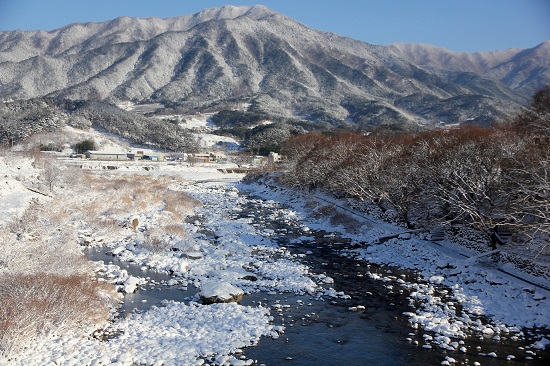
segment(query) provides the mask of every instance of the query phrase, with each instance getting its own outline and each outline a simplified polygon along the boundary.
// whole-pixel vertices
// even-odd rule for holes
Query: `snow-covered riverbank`
[[[436,333],[433,337],[426,338],[425,347],[437,346],[451,350],[472,351],[453,340],[474,336],[478,337],[521,339],[528,335],[533,342],[531,349],[527,349],[526,358],[532,358],[531,352],[550,346],[550,338],[547,334],[550,327],[550,293],[545,287],[550,288],[547,279],[537,278],[513,268],[506,267],[511,273],[519,275],[528,282],[500,270],[486,258],[479,257],[479,253],[470,251],[451,242],[432,243],[425,234],[413,234],[391,235],[405,231],[401,228],[381,222],[350,209],[342,210],[338,206],[345,208],[346,204],[318,193],[292,192],[275,186],[272,181],[267,184],[251,184],[245,188],[257,195],[289,205],[312,229],[320,229],[339,233],[350,238],[359,246],[355,249],[343,251],[342,255],[353,257],[366,262],[398,267],[419,272],[420,278],[414,281],[405,281],[390,275],[372,274],[373,278],[388,282],[411,292],[410,300],[416,310],[406,313],[413,328],[419,327]],[[379,237],[395,237],[380,243]],[[525,334],[524,328],[530,329],[529,334]],[[442,285],[446,290],[439,292]]]
[[[185,193],[200,202],[189,221],[179,223],[186,234],[183,238],[175,236],[166,248],[153,248],[145,242],[144,232],[162,224],[167,217],[152,206],[139,214],[116,214],[119,222],[137,221],[136,228],[107,235],[92,231],[81,232],[80,240],[87,245],[104,247],[119,259],[142,267],[173,275],[163,286],[197,291],[182,302],[167,301],[144,312],[136,312],[115,320],[103,334],[113,335],[102,341],[100,335],[83,337],[76,334],[56,334],[37,340],[15,358],[0,360],[0,364],[14,365],[73,364],[77,365],[130,364],[198,365],[206,363],[245,365],[255,361],[238,356],[241,348],[255,345],[262,337],[278,337],[285,331],[284,327],[274,325],[272,312],[281,310],[281,306],[271,309],[259,303],[244,306],[233,304],[201,305],[199,295],[202,284],[226,283],[243,291],[245,296],[254,293],[294,293],[314,298],[349,299],[348,295],[332,288],[333,279],[322,274],[315,274],[299,259],[306,254],[297,255],[276,243],[275,237],[287,234],[303,235],[291,242],[296,246],[313,239],[305,233],[318,229],[340,233],[362,247],[341,251],[342,255],[368,262],[411,269],[420,274],[420,278],[401,278],[389,273],[369,273],[370,277],[409,294],[411,312],[404,314],[410,321],[411,329],[422,328],[430,331],[417,347],[438,347],[453,352],[481,353],[462,340],[471,336],[515,340],[530,339],[532,344],[523,350],[525,359],[536,358],[536,352],[548,344],[548,338],[534,329],[533,334],[523,333],[522,328],[549,327],[549,292],[504,274],[487,263],[467,258],[468,253],[458,250],[450,243],[442,247],[436,246],[421,235],[407,234],[379,243],[378,238],[400,230],[371,218],[341,212],[315,197],[258,184],[240,184],[231,176],[233,182],[195,182],[186,177],[185,168],[180,168],[162,183],[171,191]],[[153,283],[148,277],[132,276],[115,265],[98,263],[95,268],[125,292],[138,291]],[[255,216],[263,213],[243,210],[244,205],[254,198],[241,196],[240,191],[249,191],[262,198],[255,202],[258,207],[275,209],[264,221],[280,221],[296,228],[296,232],[278,232],[258,224]],[[2,190],[1,198],[14,204],[28,192],[8,177],[10,191]],[[211,168],[207,179],[227,179],[228,175]],[[115,179],[121,172],[97,172],[105,179]],[[506,360],[507,356],[483,350],[488,355]],[[201,172],[194,170],[190,175],[201,181]],[[279,202],[286,204],[289,208],[279,208]],[[81,192],[79,200],[90,194]],[[453,363],[450,355],[444,362]]]
[[[52,334],[45,338],[31,341],[33,346],[8,359],[3,359],[0,363],[12,365],[75,364],[112,364],[129,365],[137,363],[172,365],[191,365],[202,364],[206,358],[213,357],[218,364],[251,364],[251,360],[239,360],[233,356],[240,348],[254,345],[261,336],[276,337],[284,329],[271,325],[270,309],[259,305],[247,306],[232,304],[200,305],[199,292],[203,284],[224,281],[248,293],[260,291],[269,292],[289,292],[321,296],[335,291],[319,286],[329,282],[325,276],[313,276],[307,267],[294,260],[286,250],[273,244],[270,239],[271,232],[252,226],[250,217],[236,218],[237,208],[244,200],[235,188],[227,183],[173,183],[169,189],[184,192],[199,200],[203,206],[196,210],[196,218],[188,223],[182,223],[186,237],[170,242],[171,250],[156,251],[146,245],[139,229],[107,236],[93,231],[82,231],[80,241],[89,245],[101,245],[122,260],[134,263],[150,269],[172,274],[174,278],[165,285],[184,288],[197,288],[196,294],[182,303],[167,302],[144,313],[135,313],[126,318],[116,320],[102,333],[119,335],[114,338],[102,341],[92,336],[83,338],[73,334]],[[96,269],[108,280],[118,285],[121,291],[132,292],[149,283],[149,279],[132,276],[114,265],[97,263]],[[119,216],[117,220],[135,219],[139,221],[139,228],[152,228],[167,218],[151,206],[150,210],[129,217]],[[210,175],[225,180],[228,176],[211,169]]]

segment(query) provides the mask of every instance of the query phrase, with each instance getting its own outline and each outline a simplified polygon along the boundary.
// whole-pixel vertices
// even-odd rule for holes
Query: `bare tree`
[[[59,182],[61,178],[62,169],[59,166],[55,161],[50,159],[46,159],[43,163],[42,177],[45,183],[49,190],[50,194],[53,194],[54,185]]]

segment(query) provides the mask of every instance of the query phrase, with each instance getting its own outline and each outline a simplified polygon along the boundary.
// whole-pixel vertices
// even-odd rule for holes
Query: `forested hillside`
[[[74,101],[46,98],[35,98],[37,99],[0,102],[0,143],[12,145],[17,144],[26,140],[33,135],[61,130],[64,126],[69,125],[83,130],[93,127],[100,128],[137,143],[177,151],[197,151],[198,143],[191,133],[177,124],[154,118],[148,118],[140,114],[123,110],[109,103],[93,101]]]
[[[136,104],[159,103],[169,108],[179,108],[189,114],[203,110],[220,110],[239,103],[250,104],[267,114],[337,125],[347,122],[367,131],[382,127],[405,131],[415,130],[419,125],[450,124],[459,122],[486,123],[500,117],[514,114],[526,103],[525,95],[510,88],[499,80],[474,73],[447,71],[433,71],[405,60],[387,48],[309,28],[293,19],[260,5],[249,7],[226,7],[208,10],[192,15],[168,19],[119,18],[101,23],[72,24],[52,31],[20,31],[0,32],[0,98],[27,99],[46,96],[74,100],[100,100],[116,104],[129,101]]]

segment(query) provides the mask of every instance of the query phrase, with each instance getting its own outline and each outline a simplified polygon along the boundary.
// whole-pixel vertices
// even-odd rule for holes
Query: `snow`
[[[118,107],[124,110],[129,111],[133,111],[139,113],[145,114],[146,113],[151,113],[157,110],[158,109],[164,108],[164,105],[160,104],[161,103],[149,104],[135,104],[130,101],[126,101],[119,104],[118,103]]]
[[[35,365],[58,364],[68,365],[85,364],[107,364],[130,365],[134,364],[163,365],[198,365],[203,357],[214,355],[227,355],[241,348],[254,345],[261,336],[269,336],[276,332],[269,323],[269,310],[262,307],[255,308],[242,306],[232,303],[205,306],[195,303],[185,304],[171,301],[143,313],[133,313],[128,317],[116,323],[114,331],[121,332],[119,336],[109,341],[101,342],[92,338],[85,339],[74,337],[60,337],[39,344],[33,349],[22,355],[11,365]]]
[[[245,293],[242,290],[234,286],[227,282],[221,281],[223,282],[211,282],[203,283],[201,288],[200,295],[206,298],[216,297],[220,299],[227,300],[231,299],[234,295],[241,295]]]
[[[138,218],[139,226],[120,236],[106,236],[87,231],[80,234],[80,241],[91,246],[107,246],[110,253],[120,259],[143,267],[172,275],[171,284],[185,288],[192,286],[199,288],[202,294],[216,294],[224,298],[229,294],[245,294],[261,291],[293,292],[299,294],[311,294],[341,297],[346,295],[323,287],[332,280],[313,276],[307,266],[295,261],[288,251],[273,244],[262,228],[253,226],[250,219],[232,217],[236,208],[247,202],[231,182],[241,179],[243,174],[233,175],[220,172],[217,165],[200,166],[160,164],[156,170],[144,172],[151,176],[167,175],[175,178],[169,188],[182,191],[203,202],[194,212],[202,219],[184,225],[187,236],[170,243],[177,250],[155,253],[145,248],[137,237],[140,229],[154,226],[163,218],[152,209],[144,214],[129,213],[126,217],[118,217],[119,222],[128,222],[134,218]],[[0,363],[15,365],[118,363],[124,365],[140,362],[185,365],[197,364],[210,354],[233,363],[238,361],[230,355],[238,349],[252,345],[262,336],[278,337],[279,328],[273,328],[270,322],[269,310],[261,307],[223,304],[207,305],[198,304],[199,294],[184,303],[166,303],[143,313],[132,313],[124,318],[117,319],[106,329],[107,333],[120,334],[111,341],[102,342],[94,338],[84,338],[74,334],[52,335],[32,341],[34,346],[8,361],[0,359]],[[132,293],[149,283],[150,279],[129,275],[127,271],[112,264],[96,263],[95,271],[108,281],[116,285],[121,293]],[[84,168],[103,177],[111,175],[138,174],[137,165],[124,166],[114,172],[101,169],[101,162],[86,162]],[[20,171],[11,165],[9,169],[5,165],[2,172],[10,173],[10,184],[15,197],[24,198],[28,191],[18,184],[14,177]],[[216,234],[217,240],[213,241],[202,233],[203,229]],[[27,162],[24,170],[36,174],[36,170]],[[294,212],[282,214],[289,219],[294,219]],[[80,191],[77,196],[82,200],[88,192]],[[2,199],[8,197],[8,190],[2,190]],[[250,360],[237,360],[248,365]],[[70,163],[73,159],[59,160]]]
[[[542,338],[542,339],[538,341],[533,344],[533,348],[538,349],[544,349],[550,345],[550,340],[547,338]]]
[[[462,248],[456,248],[451,242],[441,242],[437,245],[427,240],[420,234],[399,234],[404,229],[381,222],[350,210],[342,210],[346,204],[342,202],[334,202],[334,207],[357,220],[358,224],[347,227],[332,224],[329,217],[312,218],[309,201],[316,200],[318,204],[334,200],[319,193],[291,192],[276,188],[268,181],[269,189],[262,184],[251,185],[246,188],[265,199],[273,199],[288,205],[303,219],[305,224],[311,228],[340,233],[362,246],[342,253],[367,262],[413,270],[420,274],[420,280],[403,281],[390,274],[386,276],[371,272],[371,277],[386,282],[390,282],[410,292],[411,306],[417,302],[416,311],[406,313],[413,328],[419,327],[436,333],[433,343],[438,346],[445,345],[448,337],[465,338],[473,333],[495,336],[504,333],[513,333],[512,337],[519,340],[523,337],[522,328],[550,328],[550,294],[548,281],[538,278],[539,282],[545,282],[546,288],[535,286],[501,271],[490,263],[473,260],[479,253],[469,253]],[[464,310],[457,314],[455,303],[461,305]],[[540,346],[547,345],[544,338],[535,343]],[[379,238],[394,237],[381,244]],[[530,281],[532,276],[521,274]]]
[[[268,323],[268,310],[264,308],[255,308],[239,306],[233,303],[225,304],[215,304],[207,306],[169,302],[163,307],[155,308],[142,314],[133,314],[118,325],[118,329],[124,332],[120,338],[109,343],[116,349],[118,345],[123,344],[125,349],[131,349],[129,356],[131,362],[151,364],[182,365],[192,364],[198,359],[197,355],[228,354],[240,348],[252,345],[258,341],[260,337],[271,333],[271,327]],[[144,336],[144,329],[149,333]]]
[[[201,147],[206,148],[212,148],[218,146],[222,144],[226,145],[227,149],[232,150],[239,150],[239,143],[233,138],[225,136],[221,136],[204,133],[194,133],[194,135],[198,140]]]
[[[213,149],[218,148],[223,145],[225,151],[239,150],[240,146],[239,142],[232,137],[215,135],[216,134],[211,133],[218,129],[211,121],[212,113],[203,113],[205,114],[189,115],[166,115],[154,117],[163,120],[169,120],[176,121],[184,128],[191,130],[193,135],[197,138],[200,147],[206,149]]]
[[[63,126],[63,135],[69,137],[71,141],[80,141],[88,139],[92,139],[94,141],[97,150],[106,151],[128,151],[132,144],[129,140],[125,140],[114,134],[103,130],[99,130],[93,127],[88,130],[79,129],[68,126]]]
[[[202,305],[195,303],[177,303],[171,302],[143,313],[133,313],[112,323],[107,332],[121,335],[110,341],[102,342],[94,338],[84,338],[75,334],[54,335],[33,340],[33,346],[9,360],[0,358],[0,364],[16,365],[71,364],[113,364],[128,365],[138,363],[174,365],[193,365],[202,363],[205,356],[216,355],[233,360],[229,355],[239,349],[255,344],[261,336],[276,336],[277,332],[270,323],[269,310],[265,308],[227,304]],[[131,239],[101,237],[92,232],[81,235],[81,240],[89,245],[111,245],[110,253],[160,271],[171,272],[183,285],[188,280],[199,287],[202,282],[202,292],[213,292],[225,297],[226,293],[243,293],[237,286],[227,282],[206,283],[205,278],[226,278],[237,283],[250,282],[242,278],[250,274],[242,268],[243,264],[251,262],[251,248],[247,247],[262,242],[245,222],[238,222],[227,227],[228,219],[221,216],[215,218],[218,234],[224,237],[219,248],[215,245],[211,245],[195,226],[189,225],[190,238],[180,242],[179,246],[189,254],[189,258],[174,256],[170,251],[164,255],[149,252]],[[0,160],[0,173],[3,178],[0,194],[4,221],[8,222],[24,210],[32,198],[41,196],[26,189],[22,182],[39,174],[28,158],[2,158]],[[96,263],[95,270],[107,280],[117,285],[122,293],[132,293],[149,280],[129,275],[126,271],[113,264]],[[220,172],[214,167],[193,167],[184,165],[168,168],[164,173],[176,175],[194,175],[195,179],[239,180],[243,175],[228,175]],[[230,208],[239,198],[234,189],[218,182],[218,186],[208,186],[195,190],[197,194],[212,195],[211,205],[218,199],[215,192],[226,199],[219,202],[223,208]],[[293,272],[292,263],[284,261],[281,265],[272,264],[277,277],[288,271]],[[295,286],[301,288],[316,285],[306,277],[294,281]],[[146,225],[159,218],[154,215],[139,216],[140,225]],[[278,251],[270,245],[265,251],[270,253]],[[270,279],[263,281],[261,286],[271,286]],[[298,265],[298,279],[303,269]],[[250,364],[249,360],[244,360],[245,364]]]
[[[15,156],[8,157],[0,157],[0,206],[2,210],[0,217],[0,227],[11,221],[15,217],[23,213],[33,198],[38,199],[41,195],[31,191],[26,188],[25,182],[35,178],[38,174],[32,166],[31,160],[26,158],[20,158]]]
[[[134,293],[136,290],[138,285],[143,283],[142,282],[139,278],[132,276],[128,276],[125,280],[123,284],[123,289],[122,289],[124,293]]]
[[[129,165],[108,174],[131,174],[166,175],[174,178],[169,188],[184,192],[202,203],[195,211],[196,221],[185,224],[186,237],[170,243],[175,250],[157,253],[147,250],[133,233],[118,237],[99,237],[92,232],[82,236],[88,244],[106,246],[118,259],[173,276],[169,283],[183,287],[196,286],[203,296],[215,295],[222,297],[237,293],[249,294],[255,292],[289,292],[338,299],[350,299],[349,295],[329,287],[335,281],[325,275],[314,275],[285,249],[271,242],[273,233],[255,225],[248,215],[235,216],[250,198],[241,196],[238,189],[249,190],[262,197],[261,205],[268,208],[284,201],[290,208],[277,210],[277,218],[301,223],[303,231],[321,229],[334,233],[339,232],[364,246],[342,253],[368,262],[411,269],[418,273],[419,278],[398,278],[391,273],[371,273],[370,277],[407,292],[413,308],[405,314],[413,328],[420,327],[432,333],[421,347],[466,351],[466,347],[454,340],[467,338],[471,333],[494,337],[506,335],[511,339],[523,339],[522,328],[549,327],[550,292],[545,289],[527,284],[478,260],[471,260],[448,243],[441,247],[414,233],[403,234],[403,230],[370,218],[361,222],[356,214],[354,228],[333,225],[327,217],[313,218],[306,207],[311,197],[257,185],[240,185],[236,183],[243,175],[229,175],[219,171],[215,165],[199,166],[160,164],[155,170],[144,173]],[[107,342],[70,333],[37,339],[32,346],[9,361],[0,359],[0,364],[16,365],[69,364],[110,364],[130,365],[137,363],[173,365],[200,365],[206,357],[213,356],[221,363],[250,364],[252,360],[238,360],[233,356],[238,350],[255,344],[264,336],[276,337],[282,329],[272,326],[269,309],[259,306],[245,306],[234,303],[206,305],[198,304],[198,295],[185,302],[166,302],[145,312],[134,312],[113,322],[108,330],[117,336]],[[0,204],[3,209],[0,224],[7,222],[23,210],[31,199],[40,196],[26,189],[23,183],[39,174],[32,166],[28,158],[0,158]],[[96,263],[95,270],[125,293],[131,293],[148,283],[149,279],[132,276],[116,265]],[[153,211],[142,215],[128,214],[121,222],[137,216],[141,228],[153,226],[163,218]],[[545,349],[550,343],[547,338],[540,337],[533,345],[533,349]],[[313,237],[303,236],[293,242],[309,241]],[[380,244],[380,236],[395,236]],[[95,162],[87,169],[100,171]],[[455,363],[451,357],[443,362]],[[363,304],[352,310],[364,309]],[[459,306],[465,310],[457,312]]]
[[[136,175],[141,175],[153,177],[168,176],[183,180],[192,181],[238,181],[245,175],[241,173],[226,173],[232,169],[237,168],[236,164],[197,163],[193,164],[185,162],[181,163],[171,162],[143,162],[139,161],[135,162],[129,161],[98,161],[74,159],[67,159],[67,163],[81,166],[82,168],[94,171],[104,171],[111,167],[116,168],[117,173]]]
[[[450,288],[453,292],[452,297],[464,307],[466,311],[473,315],[483,315],[491,317],[497,324],[504,323],[510,326],[525,327],[542,327],[550,325],[550,315],[547,310],[550,305],[548,300],[549,292],[543,288],[532,289],[532,293],[526,290],[526,284],[493,268],[486,268],[480,265],[472,265],[467,258],[443,254],[424,240],[417,239],[405,240],[393,239],[382,245],[369,246],[368,250],[362,249],[355,250],[354,254],[365,260],[383,264],[396,265],[401,267],[420,271],[428,283],[424,285],[412,283],[403,286],[415,290],[418,298],[422,298],[427,304],[439,302],[438,308],[443,309],[448,307],[433,294],[437,285],[442,284]],[[446,315],[442,315],[441,321],[450,321],[454,313],[452,309]],[[419,318],[411,318],[412,322],[424,322]],[[471,323],[472,320],[462,319],[462,323]],[[449,333],[454,333],[450,327],[445,330]]]

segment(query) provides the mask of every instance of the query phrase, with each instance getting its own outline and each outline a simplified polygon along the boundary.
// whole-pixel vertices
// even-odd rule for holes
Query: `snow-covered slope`
[[[73,55],[84,49],[91,49],[111,44],[149,40],[163,33],[171,31],[187,31],[198,24],[211,21],[237,18],[241,16],[246,16],[252,19],[260,19],[275,13],[264,6],[257,5],[252,7],[238,6],[226,6],[221,8],[207,9],[195,14],[163,19],[154,17],[148,18],[140,18],[120,17],[110,21],[93,23],[74,23],[61,28],[50,31],[20,31],[22,30],[0,32],[0,62],[11,61],[22,61],[37,56],[52,56]]]
[[[489,115],[493,117],[514,112],[523,98],[496,80],[471,75],[467,78],[427,71],[397,56],[387,48],[312,29],[290,18],[262,6],[244,7],[227,6],[177,18],[161,19],[137,19],[124,17],[101,23],[77,23],[50,32],[38,31],[27,32],[17,31],[0,33],[0,97],[26,98],[47,95],[73,99],[108,99],[112,101],[155,102],[191,109],[241,101],[253,102],[256,108],[271,113],[323,121],[346,120],[357,123],[375,125],[390,123],[415,124],[420,121],[433,121],[433,116],[420,114],[398,104],[402,99],[414,95],[424,96],[423,103],[436,108],[456,96],[476,96],[476,104],[468,103],[462,106],[480,120]],[[443,109],[436,121],[452,119]]]
[[[403,43],[396,43],[388,45],[389,49],[397,55],[420,66],[434,68],[454,72],[469,72],[490,77],[501,81],[513,89],[525,94],[530,95],[547,84],[550,80],[550,41],[546,41],[529,49],[512,49],[497,51],[484,51],[472,53],[464,52],[456,52],[443,48],[425,44]]]
[[[39,194],[31,191],[26,188],[25,181],[32,180],[40,173],[31,165],[31,159],[14,156],[5,157],[0,155],[0,205],[1,209],[0,222],[1,227],[23,213],[33,198],[39,197]]]

